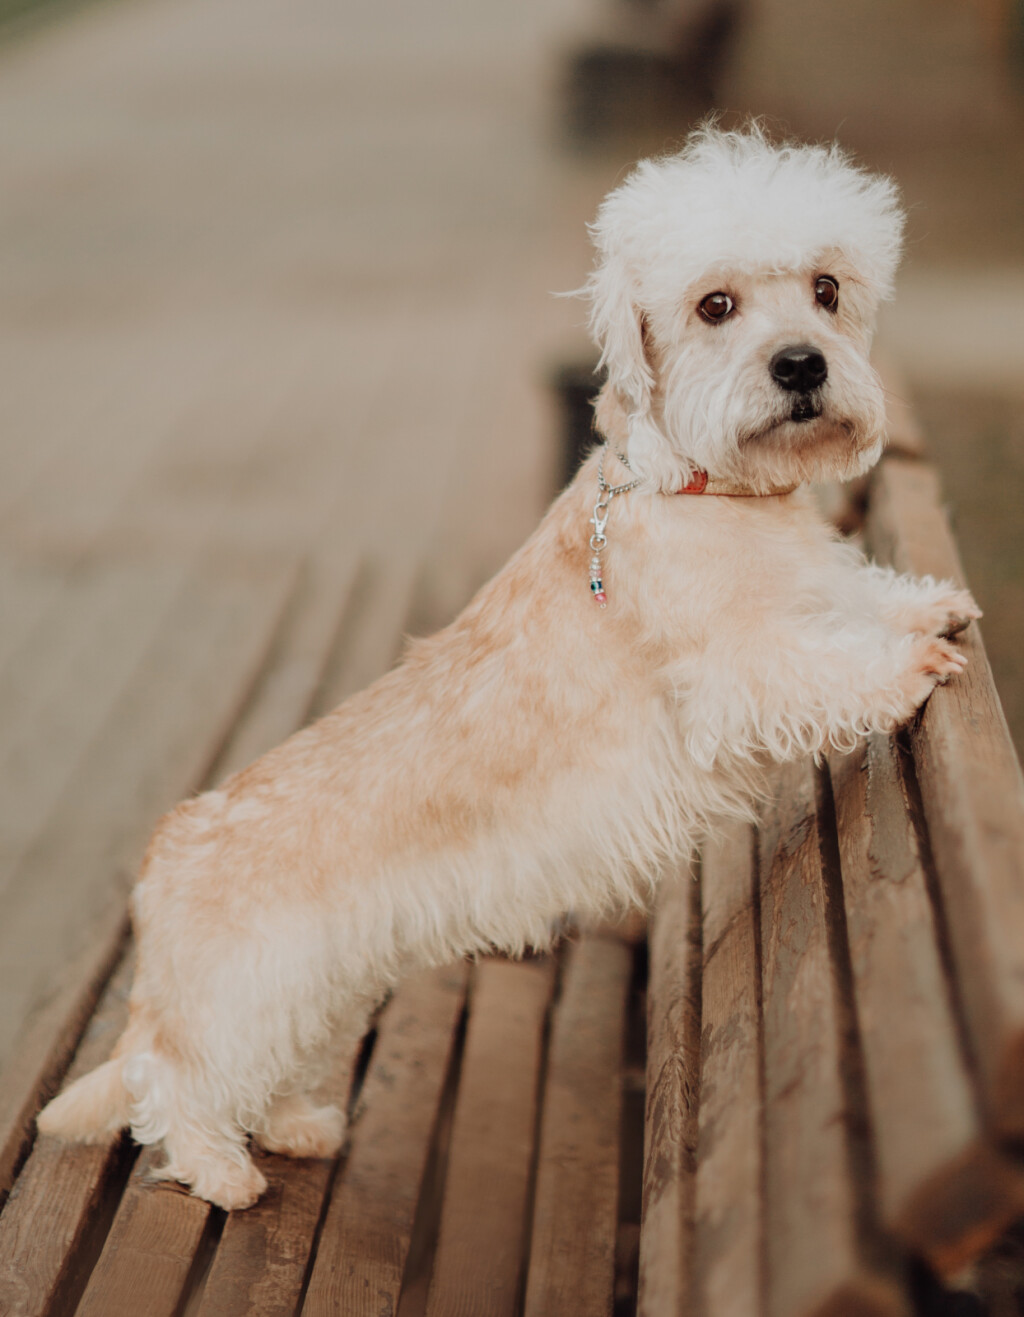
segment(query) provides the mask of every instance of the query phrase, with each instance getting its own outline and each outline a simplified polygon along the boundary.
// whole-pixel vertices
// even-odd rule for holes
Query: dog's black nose
[[[807,393],[823,384],[827,377],[828,369],[825,357],[818,349],[808,344],[799,344],[781,349],[771,360],[769,367],[772,377],[783,390]]]

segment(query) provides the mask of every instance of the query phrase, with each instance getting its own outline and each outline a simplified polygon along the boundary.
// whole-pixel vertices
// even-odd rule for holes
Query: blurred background
[[[339,638],[310,714],[369,679],[394,657],[397,635],[443,624],[532,528],[563,477],[566,427],[592,386],[581,304],[551,295],[581,285],[590,263],[585,223],[637,155],[671,148],[703,113],[762,114],[779,132],[840,141],[899,180],[910,209],[909,248],[896,302],[885,314],[881,346],[899,364],[943,477],[1000,687],[1019,746],[1024,744],[1024,268],[1021,14],[1018,0],[288,0],[0,0],[0,909],[0,1066],[24,1019],[110,895],[113,868],[122,894],[155,813],[218,768],[190,747],[235,716],[286,616],[310,653],[336,625]]]
[[[0,538],[14,630],[41,577],[110,561],[166,562],[206,545],[231,556],[322,553],[357,564],[367,597],[399,593],[413,631],[445,621],[530,529],[562,477],[563,386],[587,394],[590,357],[579,304],[550,296],[581,284],[590,262],[584,224],[636,156],[669,148],[708,110],[761,114],[781,133],[841,140],[870,165],[896,174],[910,209],[910,243],[896,303],[885,315],[880,345],[903,369],[955,512],[970,579],[986,610],[985,633],[1018,745],[1024,743],[1024,416],[1024,267],[1021,12],[1018,0],[498,0],[45,0],[0,0]],[[52,644],[80,643],[56,627]]]

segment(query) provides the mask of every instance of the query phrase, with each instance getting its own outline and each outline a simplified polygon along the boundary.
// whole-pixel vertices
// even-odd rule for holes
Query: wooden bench
[[[337,1163],[260,1157],[271,1188],[252,1210],[228,1216],[172,1185],[148,1183],[154,1155],[118,1138],[88,1149],[33,1138],[32,1118],[50,1091],[106,1055],[123,1022],[132,955],[120,903],[101,914],[89,945],[33,1019],[0,1086],[0,1314],[148,1317],[311,1314],[593,1317],[637,1311],[647,1317],[872,1317],[930,1311],[922,1294],[980,1257],[983,1292],[990,1247],[1024,1210],[1024,1165],[1015,1154],[1024,1130],[1024,789],[976,626],[969,628],[969,673],[934,694],[919,722],[896,740],[876,738],[852,755],[780,771],[777,800],[756,830],[731,826],[709,844],[692,872],[667,877],[648,941],[625,927],[579,935],[548,957],[457,965],[402,984],[362,1044],[349,1101],[355,1116],[350,1144]],[[237,766],[392,660],[408,605],[411,579],[365,593],[376,614],[345,625],[339,651],[336,617],[309,608],[308,584],[276,578],[275,629],[257,628],[237,652],[242,700],[226,701],[219,727],[191,728],[191,753],[175,759],[160,790],[184,792]],[[853,516],[875,555],[911,571],[960,575],[935,476],[905,426]]]

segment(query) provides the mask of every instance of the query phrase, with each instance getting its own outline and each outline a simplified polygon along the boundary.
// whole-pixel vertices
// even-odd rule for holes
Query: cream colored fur
[[[763,491],[790,482],[855,476],[878,459],[884,422],[883,394],[867,358],[877,300],[890,289],[902,224],[892,185],[856,171],[836,150],[773,148],[755,130],[732,136],[706,131],[668,161],[646,163],[604,204],[595,229],[600,257],[590,287],[594,327],[610,376],[597,411],[602,430],[627,452],[644,483],[611,503],[604,567],[608,609],[598,608],[588,586],[590,518],[598,495],[595,453],[522,549],[446,631],[414,644],[396,670],[213,791],[181,805],[157,826],[133,898],[139,959],[128,1026],[111,1063],[68,1088],[38,1118],[43,1132],[93,1138],[128,1121],[137,1140],[166,1147],[166,1174],[227,1209],[251,1204],[265,1185],[246,1148],[247,1136],[292,1155],[329,1155],[344,1138],[343,1116],[308,1099],[327,1049],[353,1047],[373,1006],[407,970],[481,952],[545,945],[567,911],[588,917],[648,898],[659,873],[684,861],[717,817],[749,815],[766,765],[898,726],[965,660],[942,634],[979,614],[970,598],[945,583],[912,580],[868,564],[821,521],[807,493],[759,497],[676,496],[672,491],[698,467]],[[773,354],[794,342],[817,345],[829,362],[817,419],[791,420],[792,400],[768,373]],[[737,307],[726,323],[708,324],[697,311],[702,298],[723,290]],[[826,273],[840,283],[837,313],[815,302],[815,280]],[[631,477],[610,449],[606,473],[615,484]]]

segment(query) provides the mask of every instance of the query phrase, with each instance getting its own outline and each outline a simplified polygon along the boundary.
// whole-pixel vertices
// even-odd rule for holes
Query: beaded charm
[[[601,569],[599,556],[595,553],[590,562],[590,586],[594,599],[602,608],[606,606],[607,597],[603,588],[603,582],[600,575]]]

